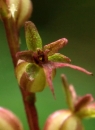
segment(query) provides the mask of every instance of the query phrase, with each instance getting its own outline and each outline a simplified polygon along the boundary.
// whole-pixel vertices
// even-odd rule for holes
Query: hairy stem
[[[15,58],[17,52],[20,51],[19,36],[17,26],[13,19],[12,18],[10,19],[4,18],[3,21],[6,33],[6,35],[10,51],[12,59],[14,66],[15,69],[17,62],[16,56]],[[27,97],[31,97],[30,96],[30,93],[28,93],[22,89],[20,89],[21,91],[22,96],[25,109],[25,110],[27,117],[28,122],[30,130],[39,130],[38,119],[37,113],[35,105],[35,94],[31,94],[32,95],[31,100],[32,98],[31,102],[27,100],[26,101]]]

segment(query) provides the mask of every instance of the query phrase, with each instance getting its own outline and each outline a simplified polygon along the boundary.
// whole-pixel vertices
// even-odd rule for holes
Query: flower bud
[[[82,127],[81,119],[76,116],[69,110],[61,110],[57,111],[50,115],[47,120],[44,127],[44,130],[83,130],[83,125]]]
[[[68,110],[59,110],[50,115],[47,120],[44,127],[44,130],[84,130],[82,123],[82,119],[85,118],[91,118],[95,117],[95,102],[93,102],[94,100],[93,96],[91,94],[87,94],[83,96],[78,96],[75,91],[73,86],[68,84],[67,80],[65,76],[66,75],[63,75],[61,76],[64,87],[64,89],[66,94],[66,98],[68,106],[69,107]]]
[[[19,27],[24,24],[25,21],[28,20],[31,15],[33,8],[31,0],[21,0],[20,10],[17,12],[19,13],[17,22],[18,26]]]
[[[6,19],[10,21],[11,20],[12,20],[17,24],[18,28],[22,25],[23,25],[26,20],[29,20],[27,19],[31,16],[32,8],[32,4],[30,0],[0,0],[0,17],[2,20],[6,20]]]
[[[1,108],[0,106],[0,130],[23,130],[23,127],[19,119],[10,111],[4,108]]]

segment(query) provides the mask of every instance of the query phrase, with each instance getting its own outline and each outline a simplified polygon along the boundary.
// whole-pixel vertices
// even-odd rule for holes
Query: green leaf
[[[55,62],[65,62],[70,63],[71,60],[67,57],[59,53],[56,53],[48,57],[48,60]]]
[[[42,49],[42,41],[38,32],[34,24],[30,21],[29,21],[25,23],[25,29],[26,43],[29,50],[36,51],[37,48]]]

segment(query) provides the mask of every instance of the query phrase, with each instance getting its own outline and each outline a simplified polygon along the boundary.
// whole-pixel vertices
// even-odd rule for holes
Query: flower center
[[[43,51],[39,49],[38,48],[37,52],[34,52],[33,54],[33,58],[36,64],[37,64],[41,66],[41,65],[46,63],[47,61],[48,63],[47,51]]]

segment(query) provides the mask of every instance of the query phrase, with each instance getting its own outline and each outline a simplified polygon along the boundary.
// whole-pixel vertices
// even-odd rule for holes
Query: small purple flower
[[[71,60],[66,56],[62,54],[58,53],[58,51],[66,45],[68,41],[66,38],[63,38],[51,43],[46,45],[43,48],[42,45],[42,41],[38,32],[35,26],[32,22],[29,21],[25,23],[25,30],[26,42],[28,49],[27,51],[22,51],[17,53],[16,57],[18,58],[18,63],[20,58],[23,62],[19,63],[16,68],[16,73],[19,85],[25,87],[23,88],[29,91],[29,92],[33,92],[42,91],[47,84],[50,88],[54,96],[54,90],[52,80],[55,75],[56,71],[56,68],[69,67],[83,72],[89,75],[92,75],[92,73],[78,66],[77,66],[70,64]]]

